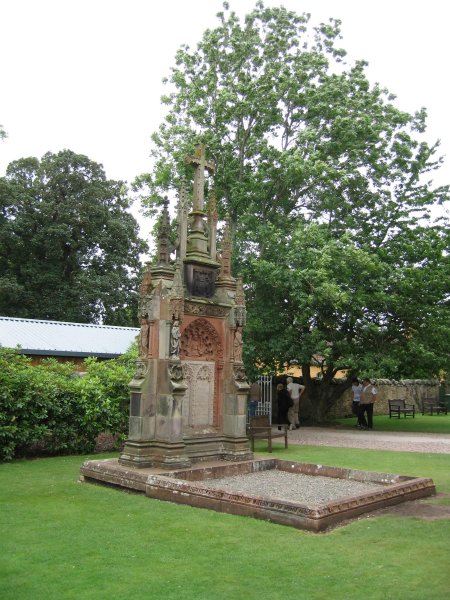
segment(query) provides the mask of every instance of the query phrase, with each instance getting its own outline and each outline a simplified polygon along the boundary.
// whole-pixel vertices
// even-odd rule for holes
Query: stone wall
[[[422,404],[424,400],[429,399],[437,400],[439,396],[439,381],[435,380],[407,380],[397,381],[384,379],[373,380],[378,392],[377,400],[374,406],[374,415],[389,414],[388,400],[403,399],[407,402],[415,405],[418,411],[422,409]],[[351,407],[352,399],[351,389],[348,389],[328,414],[329,419],[345,417],[352,415]]]

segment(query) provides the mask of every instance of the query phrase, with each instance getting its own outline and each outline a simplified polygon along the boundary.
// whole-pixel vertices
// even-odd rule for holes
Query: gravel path
[[[301,427],[288,433],[289,443],[293,444],[356,448],[397,451],[450,454],[450,434],[440,434],[418,433],[363,431],[355,428],[355,431],[315,427]]]

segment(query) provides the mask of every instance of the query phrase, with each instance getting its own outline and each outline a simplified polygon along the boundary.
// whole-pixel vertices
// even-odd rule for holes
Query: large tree
[[[302,363],[309,395],[314,396],[320,419],[339,394],[330,382],[338,369],[388,376],[430,376],[449,364],[444,339],[450,331],[448,304],[448,230],[443,222],[430,222],[433,207],[448,200],[448,186],[433,187],[429,175],[440,166],[437,143],[430,146],[423,138],[427,118],[424,108],[413,115],[397,109],[392,95],[366,78],[364,62],[346,63],[345,52],[337,46],[339,21],[331,21],[311,29],[308,15],[298,15],[283,8],[266,8],[259,2],[243,23],[226,6],[215,29],[206,31],[196,50],[183,46],[178,52],[168,85],[172,87],[163,100],[168,108],[167,117],[154,136],[155,171],[138,179],[150,206],[164,190],[176,185],[185,171],[183,157],[199,139],[205,142],[217,164],[215,184],[222,214],[230,214],[235,235],[236,263],[249,285],[249,323],[246,339],[248,363],[281,364],[295,358]],[[309,378],[309,366],[314,357],[322,360],[324,385],[319,388]]]
[[[0,314],[12,316],[84,322],[99,322],[130,325],[134,323],[139,255],[146,246],[138,237],[138,225],[128,210],[130,202],[123,182],[107,180],[102,166],[67,149],[55,154],[48,153],[42,159],[26,158],[15,161],[8,166],[6,176],[0,180]]]

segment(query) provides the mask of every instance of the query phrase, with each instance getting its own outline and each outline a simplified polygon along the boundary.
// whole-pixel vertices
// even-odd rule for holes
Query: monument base
[[[131,467],[139,469],[159,466],[167,468],[176,468],[189,467],[191,462],[186,454],[186,448],[184,443],[173,443],[160,441],[139,442],[127,441],[123,451],[119,459],[119,463]]]
[[[250,449],[248,438],[244,437],[237,438],[209,432],[203,435],[189,436],[184,436],[182,442],[169,442],[154,440],[145,442],[129,441],[125,443],[124,449],[119,459],[119,464],[138,469],[156,467],[172,468],[176,469],[189,466],[193,463],[209,461],[224,460],[235,461],[250,460],[254,457]]]
[[[170,470],[160,468],[128,469],[116,460],[91,460],[84,463],[81,468],[80,481],[108,484],[143,493],[148,497],[244,516],[249,516],[316,532],[323,531],[372,511],[401,503],[434,495],[437,491],[431,478],[425,478],[370,472],[272,459],[257,459],[232,463],[223,461],[209,462],[188,469]],[[257,493],[244,493],[236,489],[228,488],[226,484],[208,485],[208,482],[234,476],[241,477],[270,470],[284,471],[290,474],[317,476],[374,484],[370,491],[310,505],[302,500],[301,493],[295,500],[283,498],[283,489],[277,489],[277,498]]]

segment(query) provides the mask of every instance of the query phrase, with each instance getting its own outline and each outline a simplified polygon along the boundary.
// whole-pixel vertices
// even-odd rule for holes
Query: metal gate
[[[261,390],[261,398],[256,407],[256,416],[268,415],[271,423],[272,423],[272,376],[259,376],[257,382],[260,386]],[[249,423],[249,415],[250,413],[248,409],[247,414],[247,426]]]
[[[257,409],[257,415],[268,415],[271,423],[272,423],[272,376],[259,376],[258,381],[261,387],[261,400],[258,404]]]

